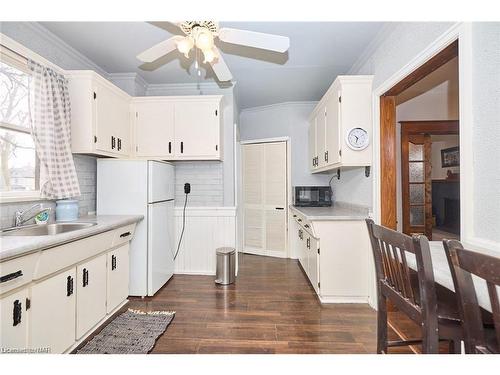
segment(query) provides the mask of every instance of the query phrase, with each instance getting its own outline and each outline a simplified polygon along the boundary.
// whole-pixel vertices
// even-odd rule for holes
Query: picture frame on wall
[[[460,165],[460,160],[459,147],[457,146],[455,147],[447,148],[441,150],[441,163],[442,168],[451,167],[455,167]]]

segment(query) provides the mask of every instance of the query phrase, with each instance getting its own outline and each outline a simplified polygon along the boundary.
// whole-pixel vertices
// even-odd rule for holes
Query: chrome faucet
[[[18,227],[37,216],[39,214],[45,212],[50,212],[51,208],[50,207],[44,208],[41,207],[41,204],[35,204],[26,210],[22,211],[16,211],[15,214],[15,226]],[[34,213],[34,214],[27,218],[23,217],[37,207],[40,207],[40,209]]]

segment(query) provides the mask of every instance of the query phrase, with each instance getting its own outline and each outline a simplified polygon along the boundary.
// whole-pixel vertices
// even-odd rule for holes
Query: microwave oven
[[[330,186],[296,186],[294,189],[294,205],[301,207],[327,207],[332,205],[332,191]]]

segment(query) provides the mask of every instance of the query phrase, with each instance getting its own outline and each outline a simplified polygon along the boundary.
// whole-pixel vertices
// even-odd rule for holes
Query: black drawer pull
[[[170,155],[171,151],[171,142],[172,141],[168,142],[168,152]]]
[[[116,138],[113,136],[111,136],[111,148],[114,149],[116,144]]]
[[[183,143],[184,142],[181,142],[180,145],[180,152],[183,153],[183,148],[184,150]]]
[[[111,269],[114,270],[116,269],[116,256],[114,255],[112,255],[111,260]]]
[[[303,220],[299,218],[298,217],[297,221],[300,222]]]
[[[131,235],[131,232],[130,231],[128,232],[123,233],[119,236],[122,238],[127,237]]]
[[[284,208],[282,207],[277,207],[274,209],[279,210],[284,210]]]
[[[73,294],[74,282],[72,277],[70,276],[68,276],[67,279],[67,295],[68,297],[72,295]]]
[[[21,323],[22,313],[22,303],[18,301],[20,300],[15,300],[13,306],[13,326],[16,326]]]
[[[20,270],[0,277],[0,283],[3,283],[23,276],[22,270]]]
[[[118,151],[120,151],[122,147],[122,143],[120,138],[117,139],[118,145],[117,147]]]
[[[293,217],[296,218],[298,216],[294,214],[293,213]]]
[[[307,224],[304,225],[305,228],[309,228],[310,226]]]
[[[83,275],[82,286],[85,287],[88,285],[88,271],[85,267],[83,270]]]

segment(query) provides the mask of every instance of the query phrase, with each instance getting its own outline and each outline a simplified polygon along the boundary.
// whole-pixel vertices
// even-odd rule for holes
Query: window
[[[29,83],[30,75],[25,62],[2,47],[0,54],[0,175],[0,195],[5,198],[22,197],[37,197],[39,188],[39,168],[33,139],[31,135],[29,112]]]

